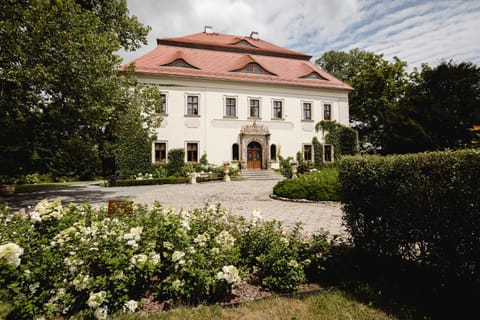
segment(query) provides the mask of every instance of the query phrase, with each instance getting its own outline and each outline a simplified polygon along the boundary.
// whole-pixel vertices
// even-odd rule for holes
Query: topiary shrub
[[[170,175],[177,175],[181,174],[182,170],[185,165],[185,153],[184,149],[178,148],[180,149],[171,149],[168,153],[168,162],[167,167],[169,176]]]

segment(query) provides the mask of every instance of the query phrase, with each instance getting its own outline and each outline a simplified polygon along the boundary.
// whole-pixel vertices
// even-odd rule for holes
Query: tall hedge
[[[480,283],[480,150],[463,150],[383,157],[377,156],[357,156],[344,158],[340,163],[340,178],[342,198],[345,213],[344,220],[356,246],[379,255],[398,256],[421,263],[447,277],[459,278]]]

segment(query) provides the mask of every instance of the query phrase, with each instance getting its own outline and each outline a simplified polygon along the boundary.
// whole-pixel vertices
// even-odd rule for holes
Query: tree
[[[392,116],[398,108],[398,104],[405,91],[407,80],[405,69],[406,63],[395,57],[392,63],[383,59],[383,55],[379,55],[359,49],[352,49],[348,53],[331,51],[324,53],[316,62],[319,66],[352,86],[354,90],[350,95],[350,116],[351,124],[359,133],[360,146],[364,150],[371,150],[385,152],[382,148],[389,137],[388,128],[392,125],[396,125],[393,121]]]
[[[469,62],[464,62],[457,64],[451,62],[444,62],[433,68],[424,63],[420,71],[416,70],[410,75],[411,79],[404,102],[404,110],[408,110],[411,118],[415,119],[424,131],[424,150],[439,150],[448,148],[457,149],[471,146],[475,137],[475,133],[472,128],[480,123],[480,68]]]
[[[121,175],[131,175],[143,172],[144,173],[151,170],[151,150],[154,133],[154,129],[161,125],[162,117],[153,114],[156,106],[160,105],[161,101],[161,93],[157,86],[149,86],[139,83],[135,77],[135,65],[130,64],[125,71],[125,76],[120,79],[124,81],[124,87],[130,89],[123,91],[123,96],[115,110],[114,116],[110,123],[106,128],[109,134],[109,140],[105,143],[103,152],[104,158],[113,158],[114,167],[111,173],[115,173]]]
[[[140,24],[135,17],[129,16],[125,0],[5,0],[0,3],[0,169],[5,174],[14,175],[35,172],[70,171],[64,167],[66,155],[80,143],[83,151],[76,154],[77,161],[82,162],[94,156],[98,161],[98,146],[105,128],[111,120],[127,89],[115,70],[121,61],[115,53],[122,47],[128,50],[134,50],[144,43],[149,29]],[[85,173],[76,172],[76,166],[71,166],[71,174],[79,176]]]

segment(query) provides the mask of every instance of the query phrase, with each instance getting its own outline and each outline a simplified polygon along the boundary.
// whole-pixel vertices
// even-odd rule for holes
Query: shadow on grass
[[[464,319],[471,318],[473,314],[477,314],[477,306],[480,295],[480,284],[443,278],[434,272],[418,265],[398,258],[382,257],[376,257],[352,248],[340,247],[335,249],[332,255],[327,261],[326,269],[319,277],[318,281],[324,285],[334,286],[345,292],[351,298],[367,305],[374,306],[399,319]]]

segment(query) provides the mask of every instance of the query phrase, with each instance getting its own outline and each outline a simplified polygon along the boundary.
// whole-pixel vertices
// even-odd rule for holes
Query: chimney
[[[207,34],[213,34],[213,27],[211,26],[207,26],[207,24],[204,28],[204,33]]]
[[[255,31],[253,31],[251,32],[249,37],[254,40],[259,40],[259,33]]]

